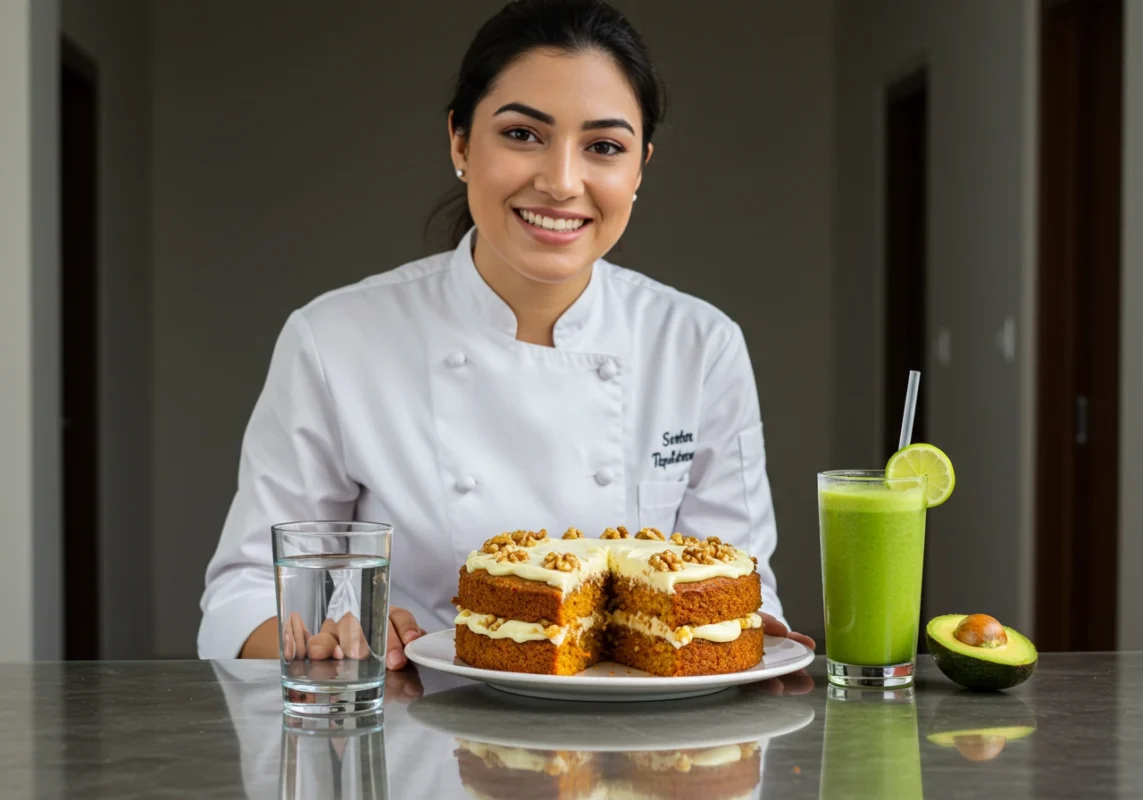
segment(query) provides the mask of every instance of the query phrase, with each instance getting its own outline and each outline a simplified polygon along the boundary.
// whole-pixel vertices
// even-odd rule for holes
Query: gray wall
[[[64,33],[98,66],[100,171],[99,269],[100,273],[99,389],[100,487],[99,491],[101,626],[102,657],[114,659],[146,657],[152,653],[153,625],[151,617],[152,573],[150,569],[157,529],[152,527],[151,345],[152,341],[151,184],[151,2],[144,0],[62,0],[61,22]]]
[[[958,488],[948,504],[929,513],[927,594],[930,614],[983,611],[1027,630],[1031,621],[1031,478],[1032,286],[1034,70],[1032,33],[1036,6],[1031,0],[950,2],[939,0],[873,0],[837,5],[837,195],[834,286],[835,462],[847,466],[878,465],[881,438],[882,260],[882,118],[884,88],[922,62],[929,65],[930,151],[928,266],[928,341],[933,343],[942,327],[950,333],[951,358],[945,366],[932,357],[920,385],[931,441],[947,450],[958,471]],[[1007,317],[1016,321],[1017,356],[1011,363],[1003,358],[995,338]],[[886,399],[899,409],[907,376],[901,376],[901,395]]]
[[[6,631],[0,642],[0,661],[57,658],[61,655],[59,480],[58,278],[57,61],[58,8],[52,0],[13,0],[0,5],[0,287],[0,423],[0,553],[0,607],[4,608]]]
[[[1143,10],[1138,3],[1126,2],[1125,43],[1123,216],[1121,374],[1120,537],[1119,579],[1119,648],[1124,649],[1143,649],[1143,583],[1138,579],[1143,567],[1143,506],[1138,501],[1138,487],[1143,486],[1143,419],[1135,412],[1143,406],[1143,227],[1137,223],[1143,216]]]
[[[155,218],[155,572],[156,648],[162,656],[193,653],[204,565],[213,551],[234,486],[241,435],[267,367],[272,344],[289,310],[323,291],[421,255],[420,223],[429,207],[453,183],[443,111],[449,81],[471,34],[500,0],[463,3],[359,4],[324,13],[306,2],[172,0],[155,5],[154,184]],[[627,238],[614,259],[712,300],[740,320],[746,332],[757,369],[780,532],[777,566],[782,598],[796,626],[820,634],[820,586],[813,473],[830,463],[830,281],[832,52],[829,2],[711,4],[698,16],[689,2],[623,3],[658,53],[675,92],[671,123],[661,135]]]

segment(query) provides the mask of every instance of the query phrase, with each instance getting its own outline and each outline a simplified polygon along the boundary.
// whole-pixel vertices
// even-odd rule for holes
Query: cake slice
[[[760,580],[753,557],[712,537],[702,541],[677,534],[665,542],[657,531],[641,531],[638,538],[610,550],[610,571],[613,577],[611,610],[608,633],[610,657],[617,662],[660,676],[678,676],[716,674],[740,671],[756,665],[765,653],[762,620],[757,611],[761,605]]]
[[[608,551],[600,542],[576,537],[552,541],[545,532],[516,531],[487,539],[480,551],[472,552],[460,570],[455,623],[457,656],[472,666],[485,669],[571,676],[599,661],[604,654],[608,581]]]

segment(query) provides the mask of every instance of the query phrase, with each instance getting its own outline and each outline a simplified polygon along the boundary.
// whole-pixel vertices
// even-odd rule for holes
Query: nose
[[[550,148],[536,177],[534,185],[537,190],[548,194],[558,201],[565,201],[583,194],[584,190],[582,168],[582,160],[576,144],[570,143],[566,146]]]

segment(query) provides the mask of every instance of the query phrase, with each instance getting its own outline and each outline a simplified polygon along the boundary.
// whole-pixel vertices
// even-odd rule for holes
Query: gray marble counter
[[[829,696],[820,658],[806,674],[692,700],[647,704],[571,704],[518,698],[430,671],[391,673],[383,716],[329,729],[291,727],[282,715],[276,662],[118,662],[0,665],[0,797],[389,798],[710,798],[1053,798],[1143,797],[1143,654],[1045,654],[1032,680],[1002,695],[960,692],[924,658],[914,696],[898,701],[849,701]]]

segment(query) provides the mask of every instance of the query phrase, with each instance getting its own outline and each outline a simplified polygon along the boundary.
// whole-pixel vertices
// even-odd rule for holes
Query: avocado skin
[[[975,690],[998,691],[1014,687],[1022,683],[1033,675],[1037,662],[1037,654],[1030,641],[1011,628],[1005,627],[1010,640],[1026,642],[1032,657],[1028,663],[1016,665],[998,663],[982,657],[974,657],[957,652],[945,646],[933,632],[934,623],[943,618],[939,617],[930,621],[926,628],[926,637],[929,653],[943,674],[956,683],[966,688]]]

